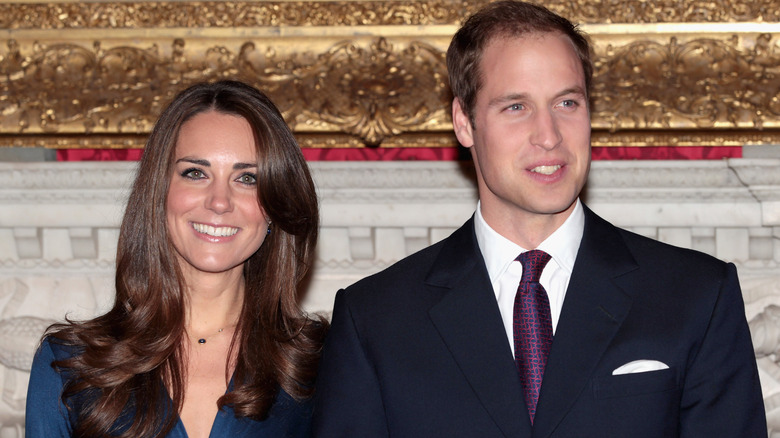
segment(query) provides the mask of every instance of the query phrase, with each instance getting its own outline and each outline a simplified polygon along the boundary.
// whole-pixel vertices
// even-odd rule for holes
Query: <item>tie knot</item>
[[[521,282],[538,282],[544,268],[551,258],[551,256],[542,250],[532,250],[520,254],[516,259],[518,261],[522,264],[523,270]]]

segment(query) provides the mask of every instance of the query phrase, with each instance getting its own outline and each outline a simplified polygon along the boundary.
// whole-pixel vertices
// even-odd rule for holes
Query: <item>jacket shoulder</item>
[[[699,269],[723,271],[728,263],[713,256],[694,249],[680,247],[656,240],[652,238],[640,235],[630,231],[618,228],[619,232],[632,254],[641,265],[656,264],[666,269],[676,270],[691,267]],[[692,271],[688,274],[695,275]]]
[[[384,290],[395,291],[404,286],[422,283],[441,252],[446,241],[440,241],[400,260],[379,272],[363,278],[345,289],[345,294],[350,295],[360,293],[379,293]]]
[[[710,255],[697,250],[675,246],[616,226],[605,220],[589,210],[586,210],[586,231],[580,251],[584,249],[590,253],[609,254],[611,263],[619,263],[616,258],[625,257],[633,258],[633,262],[645,269],[661,269],[667,272],[673,272],[689,270],[688,276],[698,276],[700,270],[708,271],[710,275],[714,272],[725,272],[729,264]],[[627,261],[622,259],[620,263]]]

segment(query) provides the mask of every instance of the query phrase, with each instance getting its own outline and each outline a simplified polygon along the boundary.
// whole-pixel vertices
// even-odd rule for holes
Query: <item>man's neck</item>
[[[486,208],[484,204],[480,204],[480,212],[486,223],[494,230],[505,238],[526,249],[531,250],[536,248],[562,225],[574,210],[578,199],[565,210],[557,213],[541,214],[519,211],[511,211]]]

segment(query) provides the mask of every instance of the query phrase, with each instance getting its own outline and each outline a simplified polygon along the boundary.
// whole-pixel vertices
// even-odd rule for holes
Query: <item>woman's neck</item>
[[[187,282],[186,291],[186,324],[187,330],[195,335],[207,334],[230,327],[235,327],[242,309],[244,294],[244,281],[242,275],[232,275],[227,273],[223,275],[199,275],[195,278],[190,277]]]

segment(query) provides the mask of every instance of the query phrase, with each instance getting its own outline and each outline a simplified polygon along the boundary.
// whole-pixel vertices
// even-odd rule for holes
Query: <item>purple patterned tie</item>
[[[513,327],[516,365],[522,381],[524,396],[529,412],[531,423],[533,423],[545,366],[553,339],[552,324],[549,301],[545,290],[539,281],[543,269],[550,259],[550,255],[540,250],[532,250],[519,255],[516,260],[522,264],[523,268],[522,276],[514,302]]]

